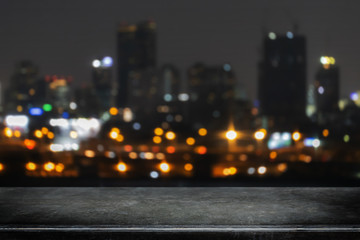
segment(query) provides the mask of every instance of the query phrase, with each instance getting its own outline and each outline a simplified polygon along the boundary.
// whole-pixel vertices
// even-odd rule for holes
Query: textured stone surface
[[[0,227],[14,226],[18,227],[85,226],[147,227],[152,228],[181,226],[219,228],[229,227],[273,226],[277,227],[296,226],[360,226],[360,188],[142,188],[137,188],[0,188]]]

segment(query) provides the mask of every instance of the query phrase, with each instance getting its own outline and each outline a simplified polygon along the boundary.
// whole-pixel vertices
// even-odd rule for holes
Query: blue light
[[[313,141],[314,143],[315,138],[305,138],[304,141],[304,145],[308,147],[312,147],[313,145]]]
[[[358,94],[355,92],[353,93],[351,93],[350,97],[352,101],[357,101],[359,98]]]
[[[294,36],[292,32],[287,32],[286,35],[289,39],[293,39]]]
[[[39,116],[43,114],[43,110],[41,108],[35,107],[34,108],[30,108],[29,110],[29,114],[33,116]]]
[[[102,61],[102,66],[105,67],[111,67],[113,64],[113,59],[111,57],[107,56],[103,58]]]
[[[141,124],[137,122],[136,122],[133,124],[133,128],[136,130],[140,130],[141,128]]]
[[[70,118],[69,117],[69,113],[67,112],[63,112],[62,117],[66,119]]]
[[[231,65],[229,64],[224,64],[223,69],[228,72],[231,70]]]

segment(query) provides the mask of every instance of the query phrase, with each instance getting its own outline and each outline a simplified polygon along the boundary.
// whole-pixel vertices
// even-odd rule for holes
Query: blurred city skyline
[[[321,55],[334,55],[341,70],[340,81],[340,97],[347,97],[353,90],[360,89],[360,71],[356,66],[359,49],[360,32],[356,31],[360,16],[356,12],[360,3],[356,1],[318,1],[314,2],[286,1],[269,2],[270,1],[231,1],[221,2],[215,1],[175,2],[166,5],[161,1],[104,1],[100,2],[90,1],[68,1],[56,2],[38,1],[34,2],[20,1],[2,1],[0,11],[0,30],[2,38],[0,40],[0,79],[3,84],[9,82],[15,63],[24,59],[31,60],[40,67],[40,75],[52,74],[73,75],[75,85],[91,82],[91,62],[98,56],[108,55],[116,58],[116,32],[118,23],[125,21],[131,24],[148,19],[153,19],[157,24],[157,48],[158,68],[167,63],[173,64],[180,69],[182,82],[186,80],[186,70],[196,62],[201,62],[212,65],[219,65],[229,62],[232,66],[238,83],[245,87],[248,97],[253,100],[257,97],[258,64],[261,59],[261,43],[264,34],[271,31],[282,34],[292,30],[295,24],[299,27],[298,32],[307,38],[307,84],[313,83]]]

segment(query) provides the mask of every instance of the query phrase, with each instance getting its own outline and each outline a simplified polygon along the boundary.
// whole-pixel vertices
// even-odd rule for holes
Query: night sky
[[[182,72],[182,80],[186,79],[185,70],[195,62],[201,61],[207,64],[222,64],[229,61],[232,65],[239,82],[245,87],[249,98],[255,99],[258,73],[257,68],[260,57],[261,41],[264,29],[280,33],[292,30],[294,23],[299,25],[299,33],[307,36],[308,83],[314,82],[315,70],[319,67],[319,59],[321,55],[334,56],[341,71],[341,96],[345,97],[352,91],[360,88],[360,12],[360,0],[298,0],[242,0],[226,1],[222,0],[160,1],[141,0],[135,1],[105,0],[64,0],[60,1],[40,0],[33,1],[25,0],[0,0],[0,80],[6,85],[14,69],[15,62],[25,59],[31,60],[40,67],[40,74],[73,75],[75,84],[90,82],[91,62],[97,56],[109,55],[116,58],[116,34],[117,24],[123,21],[134,23],[151,18],[156,21],[158,34],[158,66],[167,63],[172,63],[179,67]]]

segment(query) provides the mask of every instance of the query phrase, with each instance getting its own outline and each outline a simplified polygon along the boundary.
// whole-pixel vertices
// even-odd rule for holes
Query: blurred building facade
[[[157,56],[156,53],[156,25],[154,21],[145,21],[135,25],[121,24],[119,26],[117,36],[117,53],[118,73],[117,90],[116,105],[119,107],[131,107],[135,113],[140,105],[144,110],[144,104],[147,105],[151,104],[157,93],[157,85],[158,81],[156,69]]]
[[[27,112],[29,109],[42,103],[45,97],[46,92],[45,83],[40,79],[39,74],[39,70],[37,66],[32,62],[27,60],[19,61],[15,66],[15,70],[11,78],[9,85],[5,94],[5,99],[6,104],[5,109],[6,112]]]
[[[320,124],[324,124],[330,121],[335,117],[339,110],[338,106],[339,98],[339,68],[335,63],[335,59],[332,57],[324,56],[320,58],[321,65],[315,76],[316,79],[314,84],[315,90],[317,115],[317,119]]]
[[[306,101],[306,41],[305,37],[288,31],[285,35],[278,35],[271,31],[263,40],[262,59],[259,66],[258,95],[260,102],[260,113],[267,120],[268,127],[277,127],[275,126],[290,127],[300,124],[305,119]]]
[[[97,103],[100,113],[106,111],[110,109],[110,107],[114,105],[113,100],[114,102],[113,95],[113,86],[114,86],[112,77],[113,75],[113,59],[108,56],[103,57],[95,59],[92,63],[92,81],[94,89],[96,93]]]

